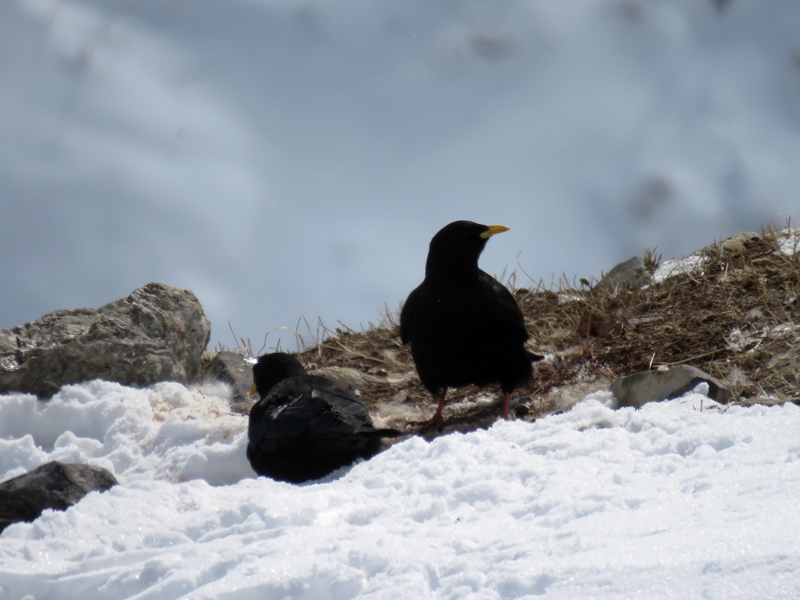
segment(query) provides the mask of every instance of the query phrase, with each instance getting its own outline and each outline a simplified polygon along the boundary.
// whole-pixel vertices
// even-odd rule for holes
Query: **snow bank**
[[[26,466],[63,454],[112,465],[123,483],[105,494],[93,493],[64,513],[48,511],[34,523],[13,525],[0,536],[0,599],[21,598],[179,598],[514,598],[541,595],[552,598],[796,597],[800,591],[799,495],[800,489],[800,409],[794,405],[699,411],[704,397],[694,393],[676,400],[615,411],[607,392],[594,394],[568,412],[531,422],[497,422],[489,431],[448,435],[429,443],[416,437],[398,443],[383,454],[312,484],[297,486],[249,476],[244,467],[243,420],[218,410],[221,395],[170,384],[139,391],[96,381],[64,390],[51,410],[81,429],[81,434],[51,431],[30,396],[0,396],[4,442]],[[34,431],[28,436],[6,424],[8,416]],[[224,470],[231,485],[215,485]],[[52,448],[35,447],[40,440],[54,444]]]
[[[17,394],[0,396],[0,480],[14,477],[51,460],[70,462],[90,462],[110,470],[121,482],[152,478],[170,481],[182,481],[201,478],[214,485],[229,484],[254,475],[245,457],[247,417],[229,414],[229,389],[221,383],[189,389],[177,383],[162,383],[143,389],[130,388],[114,383],[97,380],[87,384],[66,386],[49,401],[38,401],[33,395]]]

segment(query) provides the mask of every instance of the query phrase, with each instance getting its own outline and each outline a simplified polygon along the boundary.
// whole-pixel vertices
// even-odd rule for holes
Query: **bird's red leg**
[[[503,407],[502,416],[504,420],[508,420],[509,418],[510,392],[504,392],[503,401]]]
[[[445,388],[439,395],[439,402],[434,416],[429,420],[421,422],[413,422],[409,421],[406,426],[410,426],[415,425],[420,427],[420,431],[424,431],[432,428],[444,426],[445,420],[442,415],[443,408],[447,389]]]
[[[431,425],[440,425],[444,424],[444,419],[442,415],[443,407],[447,390],[446,388],[441,391],[438,404],[437,409],[434,415],[427,424]]]

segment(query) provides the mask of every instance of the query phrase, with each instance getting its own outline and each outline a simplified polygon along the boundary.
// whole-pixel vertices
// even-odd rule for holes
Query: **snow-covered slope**
[[[15,475],[52,458],[93,462],[114,471],[121,484],[104,494],[93,493],[65,512],[46,511],[35,523],[11,525],[0,537],[0,599],[234,598],[238,600],[344,598],[796,598],[800,592],[800,442],[800,407],[732,407],[723,412],[697,393],[639,409],[612,410],[613,398],[598,391],[569,411],[533,422],[497,422],[490,430],[444,436],[429,443],[419,438],[405,439],[375,458],[311,484],[296,486],[253,477],[244,457],[245,418],[225,413],[225,388],[188,389],[169,383],[138,391],[102,381],[67,387],[47,405],[25,395],[0,395],[0,478]]]

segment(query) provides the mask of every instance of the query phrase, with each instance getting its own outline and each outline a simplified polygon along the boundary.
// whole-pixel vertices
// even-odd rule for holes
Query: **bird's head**
[[[426,267],[426,275],[443,276],[456,275],[477,270],[479,257],[484,248],[489,237],[501,232],[508,231],[508,227],[500,225],[485,225],[467,221],[454,221],[443,228],[431,239]]]
[[[257,362],[253,367],[253,376],[254,382],[248,394],[251,398],[257,393],[260,398],[265,398],[276,384],[283,380],[293,376],[302,375],[306,373],[305,369],[295,356],[285,353],[277,352],[260,356]]]

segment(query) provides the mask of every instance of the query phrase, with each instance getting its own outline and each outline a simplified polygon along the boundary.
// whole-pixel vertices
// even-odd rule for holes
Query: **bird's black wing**
[[[508,324],[509,329],[513,334],[515,340],[523,343],[528,340],[530,336],[525,325],[524,317],[512,293],[495,279],[484,272],[481,271],[482,279],[492,280],[488,282],[491,286],[492,291],[500,301],[496,304],[498,319],[503,322]],[[544,356],[525,350],[531,362],[535,362],[543,360]]]
[[[419,309],[420,298],[423,293],[423,284],[414,289],[409,295],[402,308],[400,318],[400,334],[402,343],[407,344],[411,341],[415,315]]]
[[[310,429],[320,434],[337,433],[355,433],[374,429],[369,413],[365,405],[355,396],[339,384],[327,386],[318,386],[312,392],[312,398],[317,408],[315,416],[310,425]]]
[[[528,340],[529,336],[522,313],[511,292],[494,278],[481,270],[479,274],[479,281],[482,288],[486,290],[489,306],[487,311],[492,325],[502,331],[504,341],[522,343]]]
[[[285,380],[278,384],[267,397],[256,404],[251,411],[249,433],[249,439],[261,445],[285,444],[294,439],[301,440],[332,435],[354,435],[375,431],[367,409],[359,399],[337,383],[325,377],[311,376],[300,376]]]

